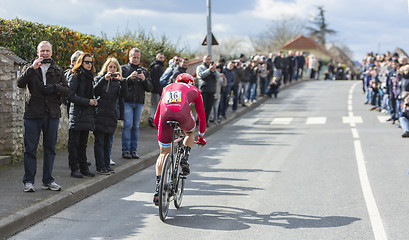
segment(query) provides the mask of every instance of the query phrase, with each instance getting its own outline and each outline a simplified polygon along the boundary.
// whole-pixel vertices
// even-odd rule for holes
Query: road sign
[[[219,45],[213,34],[212,35],[212,45]],[[208,45],[207,44],[207,36],[206,36],[203,41],[202,44],[204,46]]]

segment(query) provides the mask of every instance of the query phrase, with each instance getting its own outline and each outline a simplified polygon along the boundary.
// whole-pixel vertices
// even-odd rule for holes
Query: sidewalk
[[[80,201],[85,198],[102,190],[136,173],[137,172],[154,164],[159,153],[159,149],[157,141],[157,130],[148,126],[140,128],[138,144],[138,153],[141,158],[137,160],[133,159],[130,160],[121,158],[121,143],[120,134],[116,134],[112,150],[112,158],[116,165],[112,167],[115,169],[116,173],[109,175],[97,175],[92,178],[86,177],[79,179],[70,177],[70,170],[68,166],[68,154],[67,150],[57,151],[53,172],[53,176],[58,184],[62,186],[62,190],[58,192],[41,189],[42,167],[42,156],[38,156],[37,171],[34,187],[36,191],[33,193],[27,193],[23,191],[23,187],[22,178],[24,174],[24,167],[22,163],[0,167],[0,239],[4,239],[50,216]],[[265,102],[268,98],[262,97],[255,103],[247,107],[239,107],[237,111],[233,112],[229,109],[227,119],[218,124],[211,123],[206,131],[205,138],[213,133],[236,118],[250,111]],[[90,170],[95,173],[95,162],[93,150],[93,143],[89,142],[87,149],[88,162],[91,162]],[[281,90],[298,83],[303,81],[298,81],[290,85],[283,86]]]

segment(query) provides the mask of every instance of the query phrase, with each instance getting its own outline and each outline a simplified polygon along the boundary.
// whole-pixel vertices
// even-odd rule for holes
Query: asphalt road
[[[159,220],[157,207],[152,204],[152,195],[154,188],[154,166],[150,167],[76,204],[16,235],[11,239],[217,239],[406,239],[409,235],[408,221],[409,204],[407,147],[409,139],[401,139],[401,129],[385,121],[388,117],[382,113],[369,111],[369,105],[364,105],[361,83],[352,81],[313,81],[299,84],[280,93],[278,99],[272,99],[207,138],[208,144],[203,148],[194,147],[190,158],[192,174],[188,177],[182,206],[178,211],[172,206],[165,224]]]

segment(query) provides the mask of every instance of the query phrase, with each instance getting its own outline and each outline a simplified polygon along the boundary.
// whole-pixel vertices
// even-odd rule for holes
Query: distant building
[[[309,54],[312,54],[318,58],[320,58],[325,61],[325,60],[328,61],[333,58],[330,52],[328,52],[325,48],[310,38],[306,37],[302,35],[300,35],[295,38],[284,45],[284,46],[280,49],[290,51],[288,50],[297,51],[302,51]]]
[[[328,50],[323,46],[318,43],[312,39],[302,35],[300,35],[295,38],[287,43],[282,47],[283,50],[302,51],[307,53],[312,54],[319,58],[325,62],[327,62],[332,59],[334,62],[341,63],[345,65],[354,73],[358,73],[358,70],[352,60],[339,48],[334,45]]]
[[[402,49],[400,48],[396,48],[394,52],[392,53],[396,53],[400,56],[398,57],[405,57],[409,58],[409,57],[406,52]]]

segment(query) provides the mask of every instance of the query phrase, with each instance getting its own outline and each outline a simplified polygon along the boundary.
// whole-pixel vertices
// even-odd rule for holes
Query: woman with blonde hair
[[[97,173],[102,174],[107,174],[114,173],[114,171],[110,166],[110,152],[112,145],[111,141],[117,127],[118,113],[118,101],[119,97],[123,98],[128,95],[128,87],[122,76],[121,68],[116,58],[110,56],[103,65],[101,70],[95,80],[94,91],[98,102],[98,106],[96,110],[94,137],[95,135],[94,153]]]

